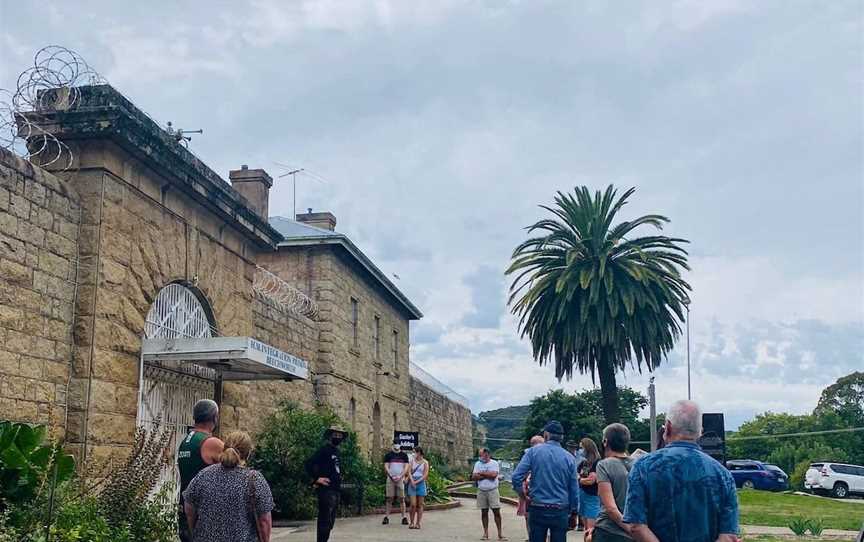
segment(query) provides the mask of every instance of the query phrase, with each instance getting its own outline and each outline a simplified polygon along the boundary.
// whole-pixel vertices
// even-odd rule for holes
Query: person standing
[[[316,490],[318,502],[317,535],[317,542],[328,542],[330,534],[334,526],[339,504],[342,478],[341,471],[339,447],[345,438],[347,434],[340,426],[331,426],[325,433],[326,441],[308,461],[305,466]]]
[[[403,451],[398,443],[394,443],[391,450],[384,456],[384,468],[387,478],[385,490],[385,516],[382,521],[383,526],[389,524],[389,516],[391,509],[391,505],[398,499],[401,509],[402,525],[408,525],[408,519],[406,518],[405,487],[409,462],[408,455]]]
[[[581,469],[582,465],[585,460],[585,455],[578,441],[568,441],[567,446],[568,450],[573,454],[576,460],[577,472]],[[584,522],[582,516],[577,516],[577,525],[576,529],[581,532],[584,528]]]
[[[581,490],[580,499],[580,510],[579,514],[583,521],[584,527],[586,531],[593,528],[596,519],[600,511],[600,505],[597,482],[596,467],[601,458],[596,444],[592,439],[585,437],[580,442],[580,446],[584,453],[585,459],[582,463],[579,472],[579,481]]]
[[[409,512],[410,520],[409,529],[420,529],[424,510],[425,498],[428,494],[427,485],[430,465],[425,459],[422,447],[418,446],[414,448],[414,455],[409,467],[410,470],[408,488],[408,495],[411,501],[410,511]]]
[[[489,540],[489,510],[492,509],[498,534],[498,540],[506,540],[502,532],[501,506],[499,489],[499,479],[500,467],[498,462],[492,459],[487,448],[479,448],[479,459],[474,466],[471,479],[477,482],[478,491],[476,501],[477,506],[481,511],[481,521],[483,529],[483,540]]]
[[[664,426],[665,447],[646,456],[635,463],[630,471],[623,521],[631,525],[631,537],[638,542],[654,542],[658,540],[665,542],[735,542],[738,532],[738,501],[733,477],[724,466],[700,450],[697,440],[702,434],[702,412],[695,402],[683,400],[675,403],[668,409]]]
[[[183,493],[197,474],[207,466],[217,463],[224,448],[224,444],[219,438],[212,436],[218,424],[219,408],[215,401],[208,399],[203,399],[196,402],[193,408],[193,421],[194,425],[179,445],[177,455],[177,463],[180,479],[180,493],[178,513],[178,536],[182,542],[192,542],[192,534],[188,524],[185,510]]]
[[[631,461],[627,453],[630,437],[630,431],[624,424],[614,423],[603,429],[603,444],[605,458],[598,463],[596,469],[599,497],[601,502],[602,510],[597,518],[593,532],[593,542],[628,542],[632,540],[630,536],[630,526],[623,521],[622,509],[624,509],[628,485],[628,475],[631,468]]]
[[[523,516],[525,519],[526,529],[530,536],[530,530],[528,524],[529,520],[528,511],[528,505],[530,504],[530,500],[527,496],[529,492],[530,480],[530,473],[528,473],[522,485],[522,492],[518,494],[518,501],[517,516]],[[546,442],[542,435],[534,435],[529,442],[529,448],[522,453],[527,453],[528,449]]]
[[[187,521],[193,534],[192,542],[269,542],[271,537],[273,500],[270,488],[263,476],[258,472],[247,468],[246,463],[253,449],[252,440],[248,433],[238,431],[227,435],[219,462],[203,469],[190,483],[184,493],[184,504]]]
[[[560,422],[552,420],[544,428],[545,443],[529,449],[523,456],[512,476],[513,489],[521,494],[523,490],[523,483],[530,472],[531,478],[528,497],[531,501],[529,507],[529,542],[545,542],[548,533],[552,542],[565,542],[568,527],[575,527],[579,504],[579,486],[575,458],[561,446],[564,431]]]

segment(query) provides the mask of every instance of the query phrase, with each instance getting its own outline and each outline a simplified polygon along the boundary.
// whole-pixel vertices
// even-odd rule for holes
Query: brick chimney
[[[307,225],[335,232],[336,218],[331,212],[315,212],[313,213],[311,208],[309,208],[307,213],[297,214],[296,220]]]
[[[247,165],[242,165],[240,170],[233,170],[229,172],[229,178],[234,189],[247,199],[251,208],[265,220],[268,218],[269,202],[269,189],[272,187],[273,181],[269,174],[263,169],[249,169]]]

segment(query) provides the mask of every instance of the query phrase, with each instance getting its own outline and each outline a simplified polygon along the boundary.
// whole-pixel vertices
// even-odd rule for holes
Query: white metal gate
[[[138,424],[148,429],[167,427],[172,434],[169,448],[172,454],[172,461],[164,467],[158,487],[162,487],[165,482],[172,481],[179,487],[179,477],[173,457],[182,438],[186,435],[188,428],[193,425],[192,412],[194,404],[201,399],[215,397],[215,371],[209,368],[185,363],[180,367],[163,367],[156,363],[142,363],[139,396]],[[215,334],[207,312],[198,297],[187,287],[174,283],[161,289],[149,311],[145,323],[144,338],[208,338]]]

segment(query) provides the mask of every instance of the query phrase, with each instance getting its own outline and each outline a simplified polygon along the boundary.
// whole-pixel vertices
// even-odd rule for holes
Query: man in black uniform
[[[331,426],[325,434],[326,443],[306,462],[306,471],[314,481],[313,485],[316,489],[318,500],[317,542],[328,542],[330,534],[334,526],[340,498],[341,478],[340,456],[338,448],[346,436],[346,432],[339,426]]]

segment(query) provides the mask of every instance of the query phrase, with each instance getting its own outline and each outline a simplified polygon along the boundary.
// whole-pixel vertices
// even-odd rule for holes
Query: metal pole
[[[296,208],[296,172],[292,174],[293,186],[293,218],[296,222],[297,217]],[[688,316],[688,320],[689,322],[689,318]]]
[[[690,348],[690,313],[689,304],[684,306],[687,310],[687,317],[686,326],[687,342],[686,346],[687,350],[687,378],[688,400],[692,400],[691,389],[691,371]]]
[[[650,379],[648,391],[649,396],[650,418],[650,449],[652,452],[657,450],[657,437],[656,414],[656,403],[654,379],[653,375]]]

